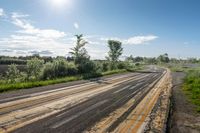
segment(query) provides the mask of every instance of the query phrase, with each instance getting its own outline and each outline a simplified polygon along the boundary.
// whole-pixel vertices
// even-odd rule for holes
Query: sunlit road
[[[154,69],[149,72],[138,72],[112,76],[92,81],[70,84],[66,87],[51,89],[45,89],[42,91],[35,91],[32,89],[20,92],[3,94],[0,95],[0,132],[34,133],[54,132],[59,133],[59,132],[63,133],[70,132],[68,133],[91,132],[128,132],[124,129],[116,130],[123,125],[123,121],[140,102],[152,89],[154,86],[161,78],[164,74],[164,69]]]

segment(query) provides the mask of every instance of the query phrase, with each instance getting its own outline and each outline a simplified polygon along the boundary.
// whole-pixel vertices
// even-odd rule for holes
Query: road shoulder
[[[200,115],[195,112],[195,108],[194,105],[189,102],[186,96],[182,90],[183,80],[183,79],[185,76],[186,75],[182,72],[175,72],[173,73],[172,74],[173,80],[172,97],[171,99],[172,103],[172,107],[171,114],[169,120],[169,125],[168,132],[172,133],[176,132],[177,133],[191,133],[189,132],[195,133],[199,133],[200,131]]]

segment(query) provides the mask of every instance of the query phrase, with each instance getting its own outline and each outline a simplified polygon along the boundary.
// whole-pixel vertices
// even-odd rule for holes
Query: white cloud
[[[144,44],[154,40],[158,38],[158,37],[153,35],[149,35],[147,36],[138,36],[132,37],[124,41],[125,44],[134,44],[132,45],[136,44],[134,45],[139,44]]]
[[[3,9],[1,7],[0,9],[0,17],[3,16],[5,15],[3,14],[5,14]]]
[[[39,37],[41,37],[51,39],[56,39],[65,37],[67,35],[63,32],[51,29],[43,29],[35,28],[31,23],[30,24],[26,18],[26,17],[30,16],[25,14],[21,14],[14,12],[16,13],[12,13],[12,23],[19,27],[20,28],[22,28],[22,30],[18,31],[20,33],[32,35]]]
[[[17,33],[9,36],[5,38],[0,38],[0,46],[1,46],[0,50],[5,51],[1,54],[6,54],[11,56],[24,55],[29,55],[33,53],[29,52],[30,51],[36,51],[41,54],[44,55],[51,55],[55,56],[59,55],[64,56],[68,51],[66,50],[70,48],[70,43],[65,41],[64,38],[66,37],[66,33],[64,32],[52,29],[43,29],[37,28],[30,23],[28,19],[29,15],[15,12],[10,15],[12,16],[8,16],[13,24],[19,28],[19,30],[15,32]],[[12,54],[5,50],[13,50]],[[54,52],[51,51],[56,51]]]
[[[76,21],[74,24],[74,28],[77,29],[79,29],[79,25]]]
[[[158,38],[157,36],[152,35],[149,35],[145,36],[137,36],[131,37],[127,39],[122,39],[117,37],[105,38],[104,37],[100,38],[101,41],[116,40],[120,41],[124,44],[130,44],[134,45],[143,44],[149,43],[149,42],[154,40]]]
[[[66,33],[58,30],[52,29],[44,29],[34,26],[29,19],[29,15],[15,12],[10,15],[9,14],[11,13],[8,13],[6,19],[12,22],[18,29],[15,33],[8,36],[4,38],[0,38],[0,53],[3,54],[11,56],[17,56],[30,55],[34,53],[38,53],[42,55],[61,56],[65,56],[70,50],[74,45],[75,39],[76,39],[73,35],[68,33],[66,36]],[[89,42],[90,43],[86,45],[86,49],[87,49],[90,56],[94,59],[104,59],[107,53],[108,49],[107,44],[107,40],[111,39],[118,40],[123,42],[123,44],[145,44],[158,38],[159,37],[151,35],[147,36],[138,36],[132,37],[125,39],[114,37],[109,38],[103,37],[99,35],[87,35],[83,38]],[[79,28],[79,24],[74,22],[74,26],[77,30]],[[1,9],[0,12],[1,14]]]

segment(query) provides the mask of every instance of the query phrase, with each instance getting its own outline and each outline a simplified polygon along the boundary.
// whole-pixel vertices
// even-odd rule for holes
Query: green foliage
[[[200,70],[196,69],[196,71],[194,68],[193,70],[189,70],[187,73],[187,75],[185,79],[183,88],[186,94],[189,98],[191,102],[197,106],[197,110],[200,114]]]
[[[11,91],[11,90],[26,89],[35,87],[44,86],[50,85],[53,84],[63,83],[67,82],[74,81],[82,79],[82,77],[80,76],[71,76],[63,78],[62,78],[50,80],[41,81],[27,82],[14,83],[8,84],[0,84],[0,92]]]
[[[10,64],[7,72],[6,75],[8,83],[14,83],[18,82],[20,75],[20,71],[18,70],[16,65],[14,64],[11,65]]]
[[[27,77],[28,75],[27,79],[30,80],[38,80],[40,78],[42,69],[43,69],[44,61],[37,58],[32,58],[34,59],[28,60],[27,65]]]
[[[78,69],[78,73],[80,74],[87,73],[94,73],[96,68],[96,67],[93,61],[90,61],[90,58],[88,54],[87,55],[87,50],[83,47],[88,43],[83,39],[83,35],[82,34],[80,35],[76,35],[76,40],[77,38],[76,46],[70,50],[73,50],[69,53],[73,56],[71,57],[74,58],[74,61]]]
[[[121,61],[117,63],[117,69],[124,69],[128,68],[129,65],[128,62],[123,62]]]
[[[90,73],[95,73],[96,71],[96,66],[94,62],[89,60],[82,60],[77,66],[79,73],[79,74]]]
[[[108,71],[102,73],[103,76],[115,74],[127,72],[127,70],[125,69],[118,69],[114,70]]]
[[[53,84],[64,83],[72,81],[76,81],[77,80],[93,78],[102,76],[114,74],[127,72],[125,71],[127,70],[112,70],[114,71],[109,71],[99,74],[101,73],[95,73],[85,74],[82,76],[79,75],[75,76],[69,76],[67,77],[54,79],[50,80],[41,81],[25,82],[16,83],[6,84],[0,84],[0,92],[4,92],[14,90],[22,89],[26,89],[35,87],[51,85]]]
[[[108,71],[110,69],[109,64],[110,66],[110,63],[106,61],[102,63],[102,72]]]
[[[4,64],[8,65],[15,64],[22,65],[26,64],[26,60],[19,59],[11,58],[12,57],[8,58],[9,57],[5,58],[1,58],[0,60],[0,64],[2,64],[6,65]]]
[[[159,56],[158,59],[160,62],[161,63],[168,63],[170,61],[167,53],[164,54]]]
[[[87,43],[83,38],[83,35],[76,35],[76,47],[72,48],[70,54],[73,56],[66,59],[65,57],[47,58],[36,55],[25,57],[20,57],[15,59],[27,60],[26,66],[26,70],[20,72],[15,65],[10,66],[9,70],[8,70],[7,74],[10,84],[5,84],[4,80],[0,80],[0,92],[9,90],[18,89],[28,88],[47,85],[52,84],[60,83],[75,80],[86,79],[91,78],[98,77],[111,74],[125,72],[128,70],[134,70],[136,67],[133,69],[133,65],[128,61],[123,62],[118,60],[122,53],[123,49],[122,47],[122,43],[118,41],[113,40],[109,40],[108,43],[109,48],[110,48],[108,60],[106,61],[94,61],[90,60],[90,56],[88,54],[86,49],[84,48]]]
[[[53,79],[55,78],[68,76],[77,74],[77,69],[74,63],[70,63],[63,59],[56,59],[58,60],[54,60],[51,64],[50,62],[45,64],[44,68],[42,72],[42,79]]]
[[[116,64],[116,63],[119,59],[119,58],[122,54],[123,48],[122,47],[122,43],[119,41],[113,40],[109,40],[108,42],[108,46],[110,50],[109,49],[108,55],[110,55],[106,58],[110,61],[111,61],[111,69],[117,69]]]
[[[76,42],[76,46],[70,50],[72,50],[73,51],[69,52],[71,54],[75,61],[75,64],[79,64],[81,61],[81,60],[86,58],[87,59],[89,58],[89,54],[88,56],[87,51],[84,47],[88,42],[87,42],[83,39],[83,35],[82,34],[80,35],[75,35],[77,40]]]

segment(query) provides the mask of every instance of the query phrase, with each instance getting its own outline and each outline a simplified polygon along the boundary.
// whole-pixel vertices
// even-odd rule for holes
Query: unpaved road
[[[52,132],[61,133],[98,132],[136,132],[140,130],[148,114],[156,101],[159,94],[159,89],[153,86],[158,83],[165,73],[165,69],[159,69],[155,68],[148,73],[131,73],[104,78],[89,82],[82,82],[68,85],[67,87],[52,89],[35,89],[25,90],[20,92],[13,92],[0,95],[0,132],[32,133],[39,133]],[[129,118],[133,118],[127,125],[123,122]],[[136,117],[134,114],[135,112],[139,114]]]

